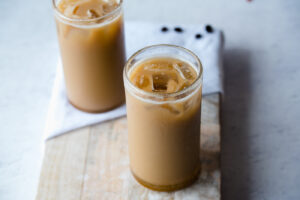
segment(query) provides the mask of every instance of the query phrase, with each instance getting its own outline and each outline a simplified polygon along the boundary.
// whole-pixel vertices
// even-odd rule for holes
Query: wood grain
[[[125,117],[80,129],[47,141],[45,153],[38,191],[36,199],[43,200],[66,200],[72,199],[76,200],[83,199],[110,199],[173,199],[177,200],[190,199],[212,199],[216,200],[220,199],[220,128],[219,114],[220,108],[220,98],[218,94],[204,96],[202,103],[201,147],[201,151],[202,171],[196,183],[185,189],[174,192],[155,192],[143,187],[134,180],[129,170],[127,120]]]

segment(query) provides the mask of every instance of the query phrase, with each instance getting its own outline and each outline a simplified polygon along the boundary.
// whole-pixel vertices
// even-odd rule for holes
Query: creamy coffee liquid
[[[182,100],[165,103],[161,102],[157,103],[141,99],[126,89],[126,97],[129,134],[129,142],[130,164],[132,172],[136,179],[142,184],[152,189],[168,191],[181,188],[193,182],[197,177],[199,172],[200,134],[201,86],[199,86],[191,95]],[[197,71],[189,64],[181,60],[169,57],[147,59],[135,65],[129,75],[130,81],[137,87],[147,92],[170,94],[183,90],[187,87],[194,83],[197,77]]]
[[[133,84],[137,87],[143,90],[148,92],[171,93],[177,92],[182,90],[193,83],[196,79],[197,75],[196,71],[187,63],[177,59],[173,58],[156,58],[149,60],[145,61],[133,70],[133,71],[130,75],[130,79]]]
[[[102,112],[116,107],[124,102],[124,91],[122,77],[122,72],[125,61],[124,34],[122,11],[114,13],[110,16],[104,19],[99,17],[104,16],[115,11],[119,7],[119,2],[114,0],[62,0],[58,2],[57,8],[61,14],[73,20],[69,20],[57,15],[56,20],[58,36],[59,41],[67,91],[69,101],[76,107],[82,110],[90,112]],[[75,21],[80,19],[86,21]]]
[[[109,1],[103,0],[61,0],[58,5],[58,9],[59,9],[61,13],[70,18],[77,19],[91,19],[100,17],[105,15],[111,12],[117,8],[118,6],[118,2],[113,0],[107,0]]]

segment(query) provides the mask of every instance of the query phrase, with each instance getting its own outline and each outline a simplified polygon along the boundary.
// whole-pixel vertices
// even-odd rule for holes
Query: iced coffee
[[[122,76],[123,67],[125,63],[124,32],[123,23],[122,0],[53,0],[58,37],[63,67],[68,99],[76,107],[84,111],[91,112],[100,112],[108,110],[121,105],[125,100],[124,90]]]
[[[202,86],[202,67],[200,61],[192,52],[180,47],[168,45],[156,45],[141,50],[131,57],[125,66],[124,75],[128,123],[130,167],[133,175],[138,182],[151,189],[163,191],[171,191],[185,187],[197,179],[200,168],[200,128],[201,108]]]

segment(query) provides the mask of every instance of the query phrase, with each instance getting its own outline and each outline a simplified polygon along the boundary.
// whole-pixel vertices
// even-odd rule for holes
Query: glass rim
[[[112,16],[117,13],[121,10],[123,4],[123,0],[120,0],[120,2],[118,6],[112,11],[102,16],[96,18],[90,19],[83,19],[71,18],[65,15],[61,12],[59,10],[56,4],[56,0],[52,0],[52,3],[55,13],[56,14],[64,20],[66,20],[72,22],[93,22],[101,20],[109,17]]]
[[[180,97],[182,95],[191,91],[192,91],[197,88],[198,84],[202,86],[203,68],[202,64],[201,62],[197,55],[190,50],[186,48],[180,46],[168,44],[157,44],[155,45],[147,46],[139,50],[132,55],[128,60],[125,65],[123,72],[123,74],[125,86],[127,85],[136,92],[146,97],[151,97],[157,99],[163,99]],[[130,80],[128,72],[129,63],[133,60],[136,56],[145,51],[153,48],[157,48],[158,47],[169,47],[181,50],[191,55],[196,61],[199,66],[199,72],[197,75],[197,77],[193,83],[184,89],[176,92],[170,93],[158,93],[148,92],[141,89],[135,86]]]

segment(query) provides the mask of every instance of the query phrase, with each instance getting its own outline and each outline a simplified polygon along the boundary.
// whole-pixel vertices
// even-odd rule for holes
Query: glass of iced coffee
[[[125,100],[122,73],[125,62],[124,32],[123,19],[122,0],[53,0],[58,37],[68,98],[70,103],[81,110],[89,112],[101,112],[109,110],[122,104]]]
[[[202,86],[202,66],[200,61],[197,56],[190,51],[181,47],[170,45],[154,45],[143,49],[134,54],[128,61],[125,66],[123,75],[126,97],[129,138],[129,152],[131,172],[137,181],[150,189],[162,191],[170,191],[182,188],[192,183],[197,179],[200,169],[200,129]]]

